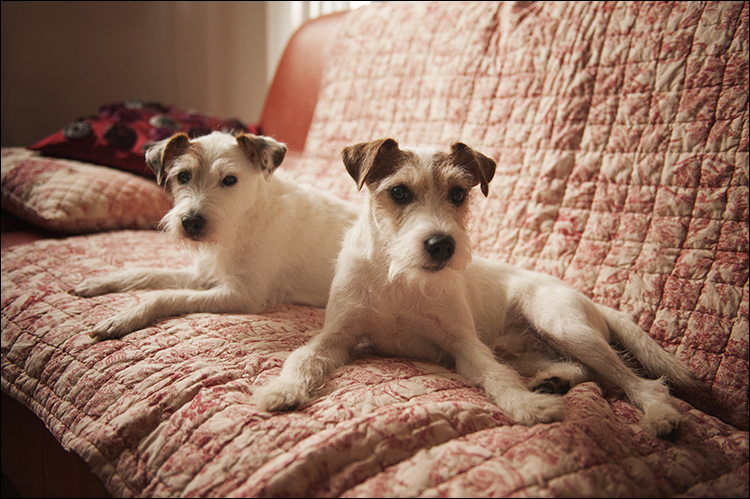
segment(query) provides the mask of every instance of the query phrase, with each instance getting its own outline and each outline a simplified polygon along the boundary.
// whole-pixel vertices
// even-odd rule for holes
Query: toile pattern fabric
[[[335,372],[314,401],[291,413],[260,413],[253,404],[252,391],[278,372],[286,356],[322,328],[325,310],[280,303],[259,315],[199,314],[169,318],[117,341],[94,343],[85,334],[99,321],[139,302],[139,292],[80,299],[67,292],[86,276],[132,266],[185,266],[191,255],[156,231],[117,231],[16,246],[2,251],[2,389],[32,409],[66,448],[82,456],[115,496],[271,497],[481,496],[748,497],[748,4],[744,2],[695,3],[545,2],[384,2],[351,12],[337,36],[303,157],[286,171],[298,179],[358,200],[355,186],[338,159],[342,146],[390,135],[404,144],[426,143],[446,147],[458,139],[498,160],[498,169],[487,199],[475,194],[472,236],[475,253],[556,275],[597,301],[630,313],[664,348],[689,364],[706,391],[675,395],[686,420],[674,439],[652,438],[637,425],[640,412],[626,400],[591,383],[579,384],[563,397],[567,413],[561,422],[524,427],[516,424],[452,368],[408,359],[365,355]]]
[[[495,496],[531,495],[654,496],[677,495],[739,497],[747,490],[748,434],[680,401],[687,418],[674,442],[651,437],[636,426],[640,413],[624,400],[605,395],[595,383],[580,384],[564,396],[567,414],[562,422],[531,427],[517,425],[451,368],[402,358],[363,357],[337,371],[314,402],[292,413],[260,413],[253,404],[252,391],[279,371],[286,354],[307,342],[324,323],[324,310],[280,303],[258,316],[234,314],[196,314],[168,319],[118,340],[95,344],[84,334],[103,319],[138,302],[138,293],[115,294],[84,300],[67,293],[83,276],[134,265],[179,267],[190,262],[190,255],[154,231],[118,231],[17,246],[3,251],[2,306],[2,388],[37,412],[65,447],[84,457],[114,496],[262,497]]]

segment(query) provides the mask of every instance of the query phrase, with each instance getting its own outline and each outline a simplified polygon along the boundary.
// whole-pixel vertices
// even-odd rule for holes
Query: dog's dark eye
[[[226,186],[230,186],[236,184],[238,180],[234,175],[228,175],[222,179],[222,183]]]
[[[449,197],[450,195],[450,200],[453,204],[457,206],[461,205],[464,201],[466,197],[466,192],[463,188],[455,187],[450,190]]]
[[[190,172],[184,171],[180,171],[177,176],[177,180],[179,184],[185,184],[189,182],[191,178],[191,176]]]
[[[396,202],[400,204],[405,204],[411,201],[412,195],[408,188],[402,185],[394,186],[390,191],[391,198]]]

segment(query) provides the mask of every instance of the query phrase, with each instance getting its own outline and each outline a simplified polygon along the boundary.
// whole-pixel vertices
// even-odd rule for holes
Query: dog
[[[594,376],[606,384],[623,390],[629,399],[643,410],[642,427],[652,435],[667,436],[677,429],[682,415],[672,406],[664,378],[684,387],[694,382],[688,369],[665,351],[623,313],[596,304],[555,277],[472,256],[468,226],[471,190],[478,185],[485,197],[496,167],[494,160],[457,141],[448,153],[430,149],[401,149],[393,138],[351,145],[342,151],[343,163],[360,190],[367,185],[366,205],[356,223],[348,230],[338,259],[322,331],[288,356],[278,377],[257,388],[253,398],[261,411],[290,410],[313,399],[310,391],[323,385],[326,375],[351,360],[352,354],[363,341],[385,354],[410,357],[435,362],[454,361],[457,372],[484,389],[489,398],[518,423],[526,425],[556,421],[563,417],[562,392]],[[628,349],[656,379],[640,378],[623,362],[608,341],[615,340]],[[495,359],[495,349],[500,351],[507,364]],[[526,384],[521,376],[532,377]]]
[[[195,259],[192,267],[178,269],[156,268],[134,268],[87,279],[72,289],[79,296],[90,297],[107,293],[151,289],[139,305],[98,323],[89,335],[97,340],[113,339],[150,325],[159,318],[198,312],[219,313],[260,313],[271,303],[282,302],[319,307],[325,306],[345,228],[353,223],[359,213],[356,205],[310,186],[300,185],[275,172],[286,154],[286,146],[270,137],[215,132],[192,140],[187,135],[179,133],[157,143],[146,152],[146,162],[173,197],[175,205],[160,221],[159,227],[194,252]]]

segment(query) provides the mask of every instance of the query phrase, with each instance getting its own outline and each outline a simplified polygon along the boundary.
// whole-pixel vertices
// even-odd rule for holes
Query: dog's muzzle
[[[424,242],[424,246],[427,253],[432,264],[425,267],[428,270],[439,270],[444,267],[445,263],[451,258],[455,251],[455,240],[449,235],[440,234],[428,237]]]
[[[192,239],[196,239],[198,237],[205,226],[206,222],[205,218],[198,214],[193,214],[184,216],[181,221],[182,226],[187,236]]]

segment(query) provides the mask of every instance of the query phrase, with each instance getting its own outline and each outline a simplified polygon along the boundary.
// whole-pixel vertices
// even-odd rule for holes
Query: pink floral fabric
[[[182,267],[192,260],[186,251],[155,231],[118,231],[19,245],[2,251],[2,389],[32,409],[65,447],[83,457],[115,496],[255,497],[260,496],[344,497],[411,496],[655,496],[748,497],[748,204],[747,3],[471,2],[383,2],[351,12],[337,37],[303,158],[285,168],[296,178],[358,200],[355,187],[339,160],[341,146],[391,135],[404,144],[428,143],[445,146],[458,139],[499,160],[488,199],[475,198],[473,236],[476,253],[559,276],[599,302],[627,311],[666,349],[685,361],[703,382],[705,392],[681,394],[675,401],[687,417],[674,440],[652,438],[638,427],[639,410],[593,383],[580,384],[563,397],[567,413],[561,422],[524,427],[516,424],[450,367],[404,359],[364,355],[335,373],[313,402],[291,413],[259,413],[252,392],[279,371],[287,354],[307,342],[324,323],[324,310],[278,303],[260,315],[200,314],[168,318],[116,341],[92,342],[86,334],[97,322],[139,302],[139,291],[82,299],[67,292],[85,277],[132,266]]]
[[[562,422],[526,427],[517,425],[452,368],[408,359],[365,356],[337,371],[317,400],[295,412],[270,414],[257,411],[252,391],[278,372],[287,354],[307,342],[324,323],[324,310],[279,303],[260,315],[199,314],[170,318],[116,341],[93,343],[86,334],[97,322],[139,302],[139,292],[80,299],[67,292],[84,277],[135,265],[177,267],[189,264],[191,256],[155,231],[119,231],[16,246],[2,251],[2,389],[33,409],[66,448],[84,457],[114,496],[187,496],[191,497],[332,496],[357,497],[400,496],[567,496],[574,494],[598,496],[740,496],[747,491],[748,434],[684,402],[678,402],[687,419],[673,442],[650,437],[637,426],[639,411],[622,399],[604,393],[593,383],[580,384],[563,397],[567,412]]]

